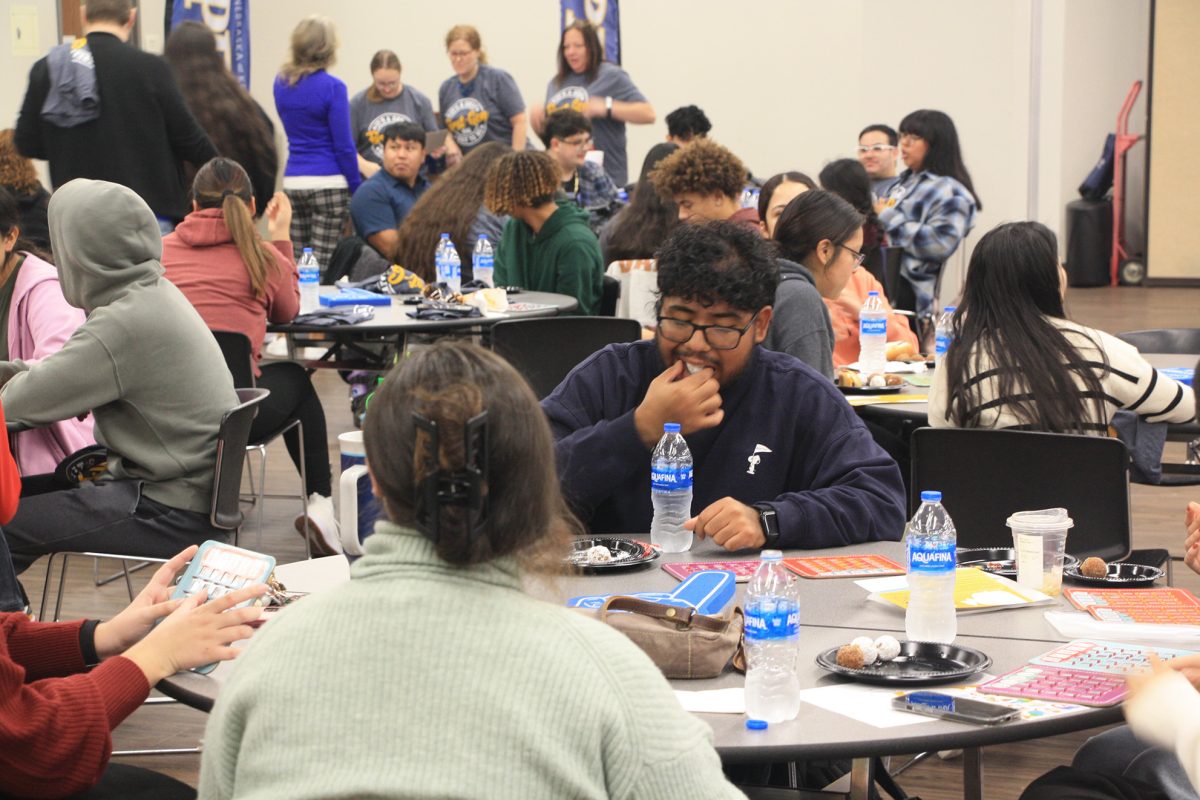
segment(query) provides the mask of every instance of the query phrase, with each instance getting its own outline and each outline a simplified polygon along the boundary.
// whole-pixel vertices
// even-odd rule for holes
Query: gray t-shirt
[[[900,180],[900,175],[890,177],[873,179],[871,180],[872,190],[876,200],[881,201],[888,197],[892,189]]]
[[[632,102],[646,102],[645,98],[623,69],[607,62],[601,62],[594,80],[588,83],[584,74],[574,73],[567,76],[560,85],[555,77],[549,82],[546,93],[547,114],[568,107],[585,114],[586,104],[591,96],[610,97],[617,101]],[[604,169],[618,188],[627,184],[626,123],[601,116],[592,118],[594,147],[604,153]]]
[[[437,131],[438,127],[431,102],[427,96],[407,84],[394,99],[372,102],[368,100],[366,90],[360,91],[350,101],[351,122],[358,152],[366,160],[382,165],[383,143],[382,130],[390,125],[402,122],[415,122],[427,131]]]
[[[504,70],[481,64],[475,78],[464,86],[455,75],[443,82],[438,92],[440,112],[447,128],[464,154],[479,144],[489,141],[511,142],[513,129],[510,118],[525,112],[524,101],[513,77]]]

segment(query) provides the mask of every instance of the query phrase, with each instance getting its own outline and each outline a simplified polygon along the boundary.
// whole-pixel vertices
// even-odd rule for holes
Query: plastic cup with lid
[[[1017,580],[1020,585],[1036,589],[1048,595],[1057,595],[1061,592],[1062,574],[1067,534],[1073,523],[1066,509],[1055,508],[1041,510],[1017,512],[1008,518],[1007,524],[1012,531],[1018,576]]]

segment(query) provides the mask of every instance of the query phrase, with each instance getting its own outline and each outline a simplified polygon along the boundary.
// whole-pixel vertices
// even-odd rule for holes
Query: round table
[[[883,729],[804,702],[797,720],[773,725],[764,731],[749,731],[741,714],[698,714],[712,728],[717,751],[726,763],[755,763],[815,759],[853,759],[851,798],[864,798],[871,781],[871,757],[964,748],[964,797],[981,798],[981,746],[1040,738],[1120,722],[1120,707],[1100,708],[1034,720],[1015,720],[995,727],[934,720]],[[904,617],[902,610],[867,599],[867,593],[851,579],[799,580],[802,631],[799,676],[803,690],[846,683],[845,679],[825,672],[815,664],[816,654],[860,635],[896,634],[903,639]],[[957,643],[986,652],[994,661],[989,674],[1003,674],[1066,640],[1043,618],[1044,611],[1070,608],[1060,597],[1053,606],[1012,609],[960,616]],[[755,553],[729,554],[706,540],[696,542],[690,552],[667,555],[644,567],[610,574],[568,576],[549,587],[546,583],[531,584],[531,592],[558,604],[573,596],[671,590],[679,582],[660,568],[663,563],[709,561],[754,557]],[[223,663],[209,675],[181,673],[158,684],[160,691],[194,707],[210,711],[224,681],[236,666],[237,661]],[[796,551],[790,555],[882,554],[903,563],[903,544],[896,542],[876,542],[835,549]],[[731,670],[714,679],[672,681],[674,688],[693,691],[742,687],[745,677]],[[291,590],[311,588],[308,578],[283,577]],[[276,568],[288,576],[288,569],[309,569],[309,575],[320,575],[322,570],[299,563]],[[738,584],[736,602],[744,604],[745,584]],[[345,560],[336,557],[318,560],[337,568],[337,561]]]

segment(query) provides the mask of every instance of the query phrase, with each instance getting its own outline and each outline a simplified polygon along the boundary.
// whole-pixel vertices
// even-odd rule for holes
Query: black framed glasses
[[[867,256],[863,253],[857,251],[845,244],[838,244],[839,247],[847,251],[854,256],[854,266],[857,267],[861,266]]]
[[[731,350],[737,347],[743,335],[750,329],[758,315],[757,311],[743,328],[739,328],[721,325],[699,325],[687,320],[661,316],[657,318],[659,331],[666,339],[678,343],[685,343],[691,340],[696,331],[700,331],[711,348],[721,350]]]

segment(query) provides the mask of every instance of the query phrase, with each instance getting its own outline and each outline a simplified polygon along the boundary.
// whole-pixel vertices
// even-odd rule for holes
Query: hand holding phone
[[[916,691],[893,697],[892,705],[894,709],[940,718],[970,723],[992,725],[1008,721],[1019,716],[1020,711],[1002,704],[930,691]]]

